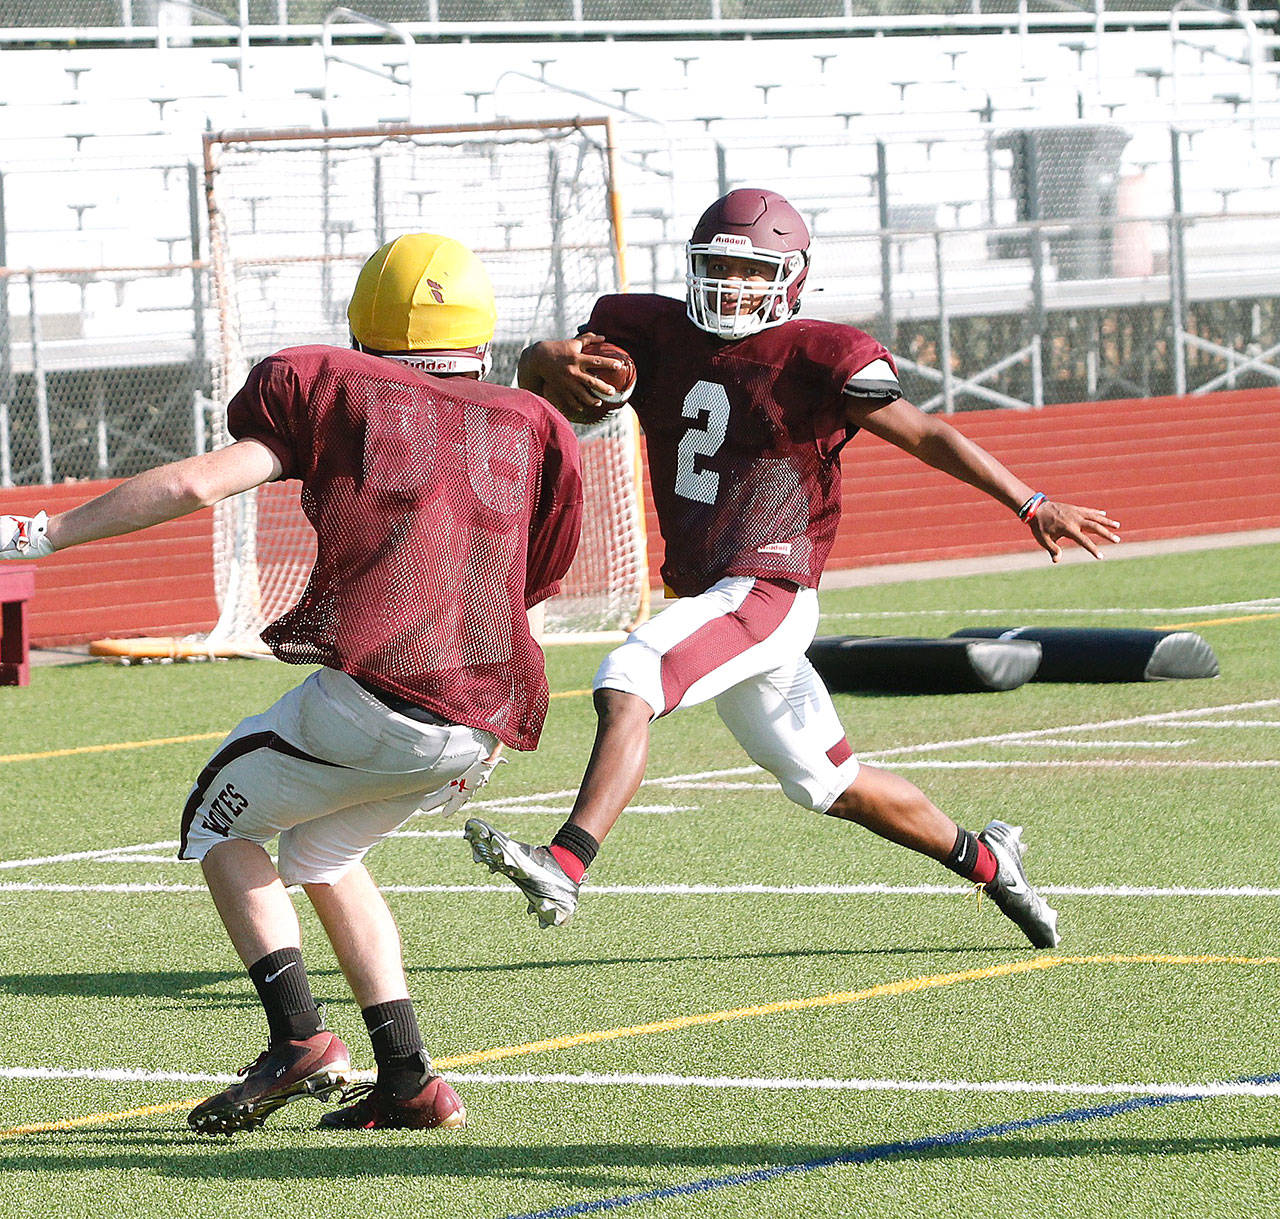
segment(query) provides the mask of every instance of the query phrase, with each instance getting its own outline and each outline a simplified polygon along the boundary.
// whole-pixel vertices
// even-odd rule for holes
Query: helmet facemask
[[[807,252],[799,250],[781,252],[757,247],[745,236],[718,234],[705,243],[688,242],[686,248],[687,315],[700,329],[724,339],[738,339],[787,322],[799,309],[799,289],[807,272],[808,260]],[[769,274],[764,281],[737,277],[717,278],[707,274],[708,266],[716,257],[753,261]],[[739,303],[743,297],[760,299],[745,312]]]

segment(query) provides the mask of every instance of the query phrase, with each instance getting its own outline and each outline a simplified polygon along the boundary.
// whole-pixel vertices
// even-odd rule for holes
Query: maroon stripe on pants
[[[839,742],[826,751],[826,755],[833,766],[838,767],[854,755],[846,737],[842,737]]]
[[[758,579],[738,609],[725,614],[706,624],[664,654],[660,663],[665,715],[678,704],[693,684],[768,637],[777,629],[793,606],[798,589],[792,584]]]
[[[346,769],[338,764],[310,755],[286,741],[273,731],[263,731],[236,738],[218,751],[201,772],[184,808],[181,824],[178,858],[182,859],[187,848],[189,835],[196,813],[221,769],[246,754],[265,748],[319,765]]]

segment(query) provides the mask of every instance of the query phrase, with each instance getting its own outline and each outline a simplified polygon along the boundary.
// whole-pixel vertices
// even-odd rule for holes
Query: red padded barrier
[[[59,552],[36,564],[36,594],[29,603],[29,628],[33,647],[51,647],[79,643],[106,636],[182,635],[210,629],[217,617],[211,559],[213,511],[208,509],[148,530]],[[0,512],[28,514],[43,508],[52,514],[68,509],[116,485],[119,479],[0,490]]]
[[[1192,397],[1051,406],[1038,411],[980,411],[953,415],[950,421],[1036,487],[1055,497],[1105,509],[1122,522],[1124,538],[1134,541],[1280,527],[1280,389],[1260,389]],[[30,632],[35,646],[56,646],[105,636],[180,635],[208,629],[216,619],[211,566],[212,511],[206,510],[150,530],[54,555],[37,565],[36,595],[28,604]],[[871,436],[859,435],[847,446],[843,460],[844,516],[829,565],[832,569],[1035,550],[1027,531],[1006,509]],[[62,511],[115,484],[88,482],[50,487],[0,490],[0,512]],[[646,485],[651,567],[655,584],[662,553],[651,496]]]
[[[948,421],[991,452],[1029,484],[1055,497],[1106,510],[1122,523],[1122,536],[1131,541],[1280,527],[1280,389],[1256,389],[1207,395],[1051,406],[1035,411],[979,411],[952,415]],[[833,569],[1036,550],[1027,530],[1002,506],[865,433],[848,444],[842,458],[844,513],[828,567]],[[663,554],[651,497],[647,496],[650,556],[655,576]]]

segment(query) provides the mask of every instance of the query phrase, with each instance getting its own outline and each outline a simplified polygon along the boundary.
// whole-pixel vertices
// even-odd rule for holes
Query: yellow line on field
[[[0,755],[0,764],[67,757],[75,755],[100,753],[220,739],[225,736],[225,731],[137,741],[120,742],[20,754]]]
[[[618,1039],[638,1037],[696,1026],[802,1010],[845,1005],[885,996],[900,995],[972,981],[979,981],[1068,965],[1170,964],[1181,965],[1213,964],[1263,965],[1280,963],[1280,957],[1254,958],[1215,956],[1107,955],[1074,957],[1044,956],[978,969],[904,979],[853,992],[840,992],[707,1013],[692,1014],[650,1023],[568,1035],[436,1060],[436,1065],[444,1069],[464,1067],[490,1061]]]
[[[1280,956],[1254,957],[1215,955],[1108,954],[1091,956],[1041,956],[978,969],[909,978],[851,992],[840,992],[706,1013],[692,1014],[644,1024],[597,1030],[436,1059],[435,1066],[445,1070],[531,1054],[620,1039],[637,1037],[702,1025],[803,1010],[845,1005],[880,997],[901,995],[968,982],[986,980],[1065,966],[1122,965],[1130,964],[1280,966]],[[104,1124],[134,1117],[167,1114],[198,1103],[201,1098],[188,1099],[118,1112],[106,1112],[52,1122],[0,1130],[0,1138]]]
[[[1177,630],[1219,625],[1231,624],[1280,618],[1280,613],[1262,613],[1250,615],[1221,618],[1160,626],[1154,629],[1167,630]]]
[[[83,746],[47,751],[0,755],[0,764],[52,759],[77,755],[102,753],[222,739],[226,731],[181,736]],[[591,694],[592,690],[572,690],[549,694],[551,699],[577,697]]]
[[[0,1138],[69,1130],[81,1127],[98,1125],[130,1118],[166,1114],[198,1103],[204,1097],[196,1097],[162,1104],[142,1107],[124,1111],[98,1113],[76,1118],[22,1126],[0,1130]]]

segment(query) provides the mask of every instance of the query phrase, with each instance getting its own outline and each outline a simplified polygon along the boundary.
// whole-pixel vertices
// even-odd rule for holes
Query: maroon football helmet
[[[689,318],[702,330],[726,339],[741,338],[789,320],[798,311],[800,293],[808,272],[810,235],[801,216],[779,193],[759,188],[739,188],[717,200],[700,218],[686,247],[687,271],[687,310]],[[708,274],[708,265],[714,257],[749,260],[760,263],[768,281],[761,287],[761,299],[750,311],[740,311],[737,302],[744,290],[741,278],[718,278]],[[749,282],[745,294],[754,299],[757,285]]]

